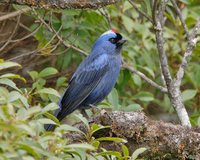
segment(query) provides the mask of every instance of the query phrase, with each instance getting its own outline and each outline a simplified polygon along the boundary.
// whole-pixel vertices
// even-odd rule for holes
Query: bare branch
[[[137,12],[143,16],[149,21],[152,23],[153,23],[153,20],[145,13],[139,9],[136,5],[137,4],[135,4],[130,0],[128,0],[130,4],[134,7]]]
[[[24,40],[32,36],[40,29],[42,25],[40,24],[36,29],[27,35],[24,36],[24,37],[17,39],[11,40],[11,42],[16,42]],[[19,25],[20,25],[20,24],[19,23]]]
[[[112,26],[111,26],[111,19],[107,11],[105,8],[102,8],[102,10],[100,9],[97,10],[102,14],[102,16],[104,16],[106,19],[107,20],[107,24],[108,24],[109,28],[112,28]],[[102,10],[103,10],[103,11]]]
[[[188,41],[188,44],[185,52],[184,55],[182,62],[176,75],[175,81],[175,85],[178,87],[180,87],[182,79],[184,75],[185,70],[187,66],[190,56],[191,56],[196,44],[198,40],[198,38],[196,38],[197,32],[199,29],[200,31],[200,18],[199,18],[195,26],[192,31],[192,32],[189,37],[190,37]]]
[[[87,9],[85,8],[95,9],[100,8],[104,6],[116,3],[120,1],[121,0],[47,0],[15,0],[9,1],[11,0],[4,0],[0,3],[11,3],[23,4],[31,6],[42,7],[47,9],[50,8],[60,8],[65,9],[63,8],[74,9]]]
[[[169,69],[167,57],[164,49],[164,45],[163,30],[162,22],[164,18],[163,17],[163,13],[164,15],[165,8],[162,8],[160,4],[159,11],[156,9],[153,11],[155,28],[156,37],[156,41],[159,54],[160,61],[161,65],[161,69],[166,82],[166,84],[170,85],[170,84],[172,80],[172,79]],[[155,1],[154,8],[158,8],[155,6],[158,5],[158,3],[157,5]]]
[[[40,21],[40,22],[46,26],[49,31],[54,33],[55,35],[64,46],[68,48],[71,48],[81,53],[85,56],[89,54],[88,53],[73,45],[69,44],[66,43],[62,38],[54,29],[50,27],[51,26],[47,24],[37,13],[33,8],[33,11]]]
[[[177,5],[175,0],[171,0],[172,3],[174,8],[175,9],[178,16],[181,22],[186,34],[187,38],[187,40],[190,40],[190,37],[188,28],[184,20],[181,12]]]
[[[12,12],[8,14],[4,15],[0,17],[0,21],[3,21],[7,19],[15,17],[22,14],[23,13],[30,11],[32,9],[29,7],[25,7],[27,8],[23,8],[14,12]]]
[[[21,16],[21,15],[22,14],[18,15],[17,21],[13,31],[12,32],[9,38],[8,39],[0,49],[0,52],[10,43],[13,37],[16,32],[19,25],[20,20]]]
[[[159,85],[149,78],[144,74],[142,72],[138,71],[131,67],[126,64],[123,64],[123,68],[127,69],[133,73],[136,74],[144,80],[149,84],[154,87],[158,89],[162,92],[164,93],[168,93],[167,89]]]

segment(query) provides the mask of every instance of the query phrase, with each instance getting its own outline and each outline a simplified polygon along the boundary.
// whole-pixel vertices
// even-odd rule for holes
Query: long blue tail
[[[53,131],[55,129],[55,125],[51,124],[48,124],[44,126],[45,130],[48,131]]]

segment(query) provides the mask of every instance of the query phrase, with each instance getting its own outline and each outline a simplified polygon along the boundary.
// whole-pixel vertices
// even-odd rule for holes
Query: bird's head
[[[116,54],[120,53],[121,49],[123,45],[126,41],[127,40],[123,38],[121,34],[118,33],[113,29],[103,33],[96,41],[93,47],[93,50],[103,50],[107,52],[105,53],[112,54]]]

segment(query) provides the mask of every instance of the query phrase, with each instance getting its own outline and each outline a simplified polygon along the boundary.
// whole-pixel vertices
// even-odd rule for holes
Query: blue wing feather
[[[60,102],[61,108],[60,112],[57,115],[58,120],[60,120],[60,121],[69,114],[71,113],[79,107],[79,104],[81,104],[95,88],[98,85],[102,78],[104,76],[108,69],[108,63],[106,59],[105,55],[98,55],[98,56],[93,59],[94,60],[89,59],[90,62],[93,62],[89,64],[87,63],[88,59],[85,60],[80,66],[77,70],[72,78],[66,91]],[[87,67],[84,67],[85,64],[87,64]]]

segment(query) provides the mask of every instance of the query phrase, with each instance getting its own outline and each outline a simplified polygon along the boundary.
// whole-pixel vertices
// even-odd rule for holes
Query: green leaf
[[[34,106],[36,107],[32,107],[27,110],[24,114],[25,115],[23,115],[25,120],[34,115],[37,113],[40,113],[41,112],[41,108],[38,106]]]
[[[29,71],[28,73],[32,79],[34,81],[39,78],[39,76],[38,72],[34,71]]]
[[[95,149],[92,145],[81,143],[79,144],[71,144],[66,146],[66,147],[71,148],[80,149],[84,149],[95,150]]]
[[[41,155],[31,146],[28,144],[19,143],[18,146],[19,148],[25,150],[26,151],[31,155],[32,155],[37,159],[41,159]]]
[[[129,155],[129,150],[126,145],[122,145],[122,149],[124,157],[128,157]]]
[[[115,156],[120,159],[122,157],[120,152],[114,151],[105,151],[101,152],[95,155],[96,157],[99,156],[106,156],[111,155]]]
[[[54,95],[60,98],[60,96],[58,92],[54,89],[50,88],[43,88],[43,89],[36,91],[35,94],[49,94]]]
[[[89,126],[89,123],[87,119],[80,114],[76,115],[75,116],[75,117],[82,121],[86,126],[89,130],[90,127]]]
[[[155,78],[155,74],[154,74],[153,70],[148,67],[141,67],[148,72],[151,76],[153,78]]]
[[[133,29],[134,25],[134,24],[133,20],[129,17],[125,15],[123,15],[121,16],[124,26],[129,33],[131,33]]]
[[[97,150],[100,144],[100,142],[95,140],[92,141],[92,146],[94,146]]]
[[[3,84],[9,86],[14,89],[20,92],[21,94],[21,91],[12,80],[5,78],[1,79],[0,80],[0,84]]]
[[[56,87],[60,87],[61,86],[66,82],[67,78],[63,77],[59,77],[57,81],[56,82]]]
[[[41,118],[36,120],[38,121],[38,122],[42,124],[54,124],[55,125],[56,124],[53,120],[45,118]]]
[[[197,93],[197,90],[188,89],[188,90],[183,91],[181,95],[182,95],[182,100],[185,101],[192,100],[190,99],[194,98]]]
[[[58,119],[53,115],[47,112],[45,112],[44,115],[48,118],[52,120],[58,124],[60,123]]]
[[[7,61],[3,62],[5,61],[1,62],[0,60],[0,70],[1,70],[13,67],[21,67],[21,65],[17,63],[9,61]]]
[[[133,77],[132,75],[134,83],[139,87],[141,87],[142,83],[141,79],[138,75],[134,74],[133,73]]]
[[[138,156],[147,150],[146,148],[138,148],[140,149],[136,149],[132,155],[131,158],[131,160],[136,160]]]
[[[123,143],[127,143],[127,140],[121,138],[115,137],[103,137],[95,139],[97,141],[110,141]]]
[[[109,126],[105,126],[99,125],[94,123],[93,125],[92,123],[91,129],[92,133],[90,134],[92,135],[96,132],[102,129],[109,128],[111,127]]]
[[[26,83],[26,79],[17,74],[16,74],[9,73],[5,74],[1,76],[0,77],[1,78],[12,78],[19,79]]]
[[[65,124],[63,125],[62,125],[56,128],[55,131],[61,131],[62,130],[67,131],[71,131],[80,133],[84,135],[86,134],[82,132],[82,131],[75,127]]]
[[[118,109],[119,107],[119,98],[117,90],[114,88],[113,88],[111,92],[108,96],[108,100],[109,102],[113,107]]]
[[[147,102],[154,100],[153,94],[152,94],[149,92],[140,92],[133,97],[142,101]]]
[[[56,69],[52,67],[48,67],[44,69],[39,73],[39,77],[42,78],[52,75],[57,74],[58,73],[57,69]]]
[[[190,0],[178,0],[186,4],[190,4]]]
[[[197,120],[197,126],[200,127],[200,116]]]
[[[42,109],[43,114],[44,112],[53,111],[59,108],[58,104],[53,102],[49,104]]]
[[[129,112],[132,111],[130,112],[137,111],[142,111],[143,109],[139,104],[133,103],[135,104],[131,104],[124,108],[125,111]]]
[[[21,124],[17,125],[17,128],[19,128],[21,132],[25,131],[26,132],[30,135],[32,136],[36,136],[37,135],[35,131],[29,126],[24,124]]]
[[[27,98],[25,97],[20,93],[16,91],[12,91],[11,93],[10,91],[8,98],[8,102],[12,102],[17,100],[20,99],[20,100],[27,109],[29,106]]]
[[[8,102],[10,102],[10,103],[19,99],[21,95],[19,92],[15,91],[11,91],[8,96]]]

